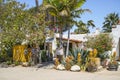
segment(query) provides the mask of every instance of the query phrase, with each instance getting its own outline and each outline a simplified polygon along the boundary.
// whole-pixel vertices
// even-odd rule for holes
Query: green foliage
[[[90,29],[88,29],[85,27],[81,28],[83,27],[81,27],[77,29],[76,28],[74,32],[77,34],[83,34],[91,32],[88,30]]]
[[[85,0],[71,0],[73,1],[69,0],[59,0],[61,1],[55,0],[44,0],[44,3],[46,10],[49,10],[49,12],[51,15],[56,17],[58,21],[57,21],[56,25],[58,22],[58,25],[63,25],[61,26],[62,28],[67,26],[64,25],[68,24],[72,25],[70,24],[77,21],[74,20],[74,18],[80,18],[80,14],[81,14],[86,11],[91,11],[87,9],[83,10],[79,8],[87,1]],[[71,27],[70,25],[69,27]]]
[[[41,58],[42,62],[46,62],[47,61],[46,50],[42,50],[40,54],[41,54]]]
[[[69,55],[64,59],[66,60],[63,60],[62,64],[65,65],[66,70],[70,70],[71,66],[76,65],[80,66],[82,71],[83,69],[85,71],[87,67],[88,63],[88,59],[89,51],[84,49],[77,48],[73,50],[71,51],[73,52],[69,52]]]
[[[20,64],[20,62],[18,61],[16,61],[14,62],[15,66],[21,65]]]
[[[112,37],[111,38],[109,34],[98,34],[100,35],[96,35],[95,37],[88,37],[88,41],[87,41],[86,45],[88,48],[97,49],[98,53],[98,55],[104,53],[106,51],[108,51],[112,49],[113,40]]]
[[[62,32],[64,29],[69,30],[70,30],[70,29],[76,22],[75,18],[80,18],[80,13],[81,15],[84,11],[85,10],[81,10],[80,7],[84,4],[86,0],[44,0],[44,4],[47,11],[49,11],[49,14],[57,18],[57,22],[56,20],[55,25],[59,25],[57,26],[60,27],[60,33],[62,36]],[[60,43],[62,43],[61,39],[62,37],[61,35],[60,39]],[[68,56],[68,53],[67,54]]]
[[[7,61],[8,59],[8,55],[5,53],[0,53],[0,63],[3,62]]]
[[[8,48],[2,48],[0,52],[0,63],[8,61],[12,61],[12,57],[11,59],[12,55],[12,54],[9,48],[9,51]]]
[[[11,65],[12,64],[12,60],[11,62],[10,60],[6,62],[8,64],[6,65]]]
[[[12,2],[8,2],[3,5],[1,11],[0,12],[2,12],[2,14],[0,14],[1,20],[0,18],[0,23],[2,27],[2,31],[0,36],[1,36],[2,39],[0,40],[2,44],[6,45],[7,44],[13,44],[19,41],[20,42],[23,37],[24,37],[22,31],[21,29],[20,31],[20,27],[22,26],[24,20],[22,19],[25,17],[23,11],[22,12],[23,7],[24,6],[14,1],[10,1]]]
[[[109,51],[105,51],[104,53],[98,55],[101,59],[102,60],[109,58],[110,58],[110,56],[108,52]]]
[[[90,26],[94,28],[95,27],[94,22],[93,20],[89,20],[89,21],[86,22],[88,23],[85,23],[82,21],[77,22],[76,26],[79,28],[74,31],[74,32],[78,34],[83,34],[91,32],[89,30],[89,28]]]
[[[21,44],[24,41],[28,41],[30,44],[34,42],[34,43],[39,44],[43,44],[45,39],[46,38],[42,35],[44,35],[44,31],[45,23],[44,25],[45,19],[45,15],[46,14],[42,13],[42,10],[40,9],[41,12],[38,13],[36,13],[32,12],[34,13],[31,12],[30,14],[29,10],[25,10],[26,6],[25,4],[22,4],[14,0],[6,0],[3,5],[1,2],[0,9],[0,30],[1,28],[0,37],[0,49],[2,49],[1,53],[0,54],[3,54],[4,53],[9,56],[8,54],[12,54],[12,50],[13,46],[17,44]]]

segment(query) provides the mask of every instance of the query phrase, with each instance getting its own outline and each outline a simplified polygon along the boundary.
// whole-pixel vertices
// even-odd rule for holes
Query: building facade
[[[117,25],[112,28],[112,30],[111,34],[113,38],[113,47],[112,52],[116,51],[117,55],[116,53],[116,59],[120,58],[120,24]]]

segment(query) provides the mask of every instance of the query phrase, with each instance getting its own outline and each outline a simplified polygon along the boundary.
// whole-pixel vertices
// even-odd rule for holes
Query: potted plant
[[[118,69],[118,63],[115,59],[116,55],[116,53],[115,51],[112,55],[111,53],[110,60],[110,61],[108,65],[108,70],[113,71],[117,71]]]
[[[97,70],[97,68],[95,64],[91,63],[89,63],[87,67],[87,71],[90,72],[96,72]]]
[[[109,60],[110,62],[110,58],[111,54],[110,56],[111,52],[112,51],[105,51],[105,52],[98,55],[99,56],[101,60],[101,64],[103,68],[106,68],[108,64]]]
[[[95,49],[92,51],[90,51],[88,58],[89,61],[87,65],[87,71],[90,72],[96,72],[97,70],[98,64],[97,66],[96,60],[97,56],[96,58],[97,54],[97,50]]]

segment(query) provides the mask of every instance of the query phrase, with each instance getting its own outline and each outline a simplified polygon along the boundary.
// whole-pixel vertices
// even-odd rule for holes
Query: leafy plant
[[[3,57],[6,55],[7,56],[12,57],[12,49],[14,45],[19,44],[20,44],[25,41],[29,42],[31,45],[33,42],[38,44],[38,45],[43,43],[45,39],[44,32],[44,27],[46,26],[44,22],[45,22],[45,15],[41,9],[41,8],[40,6],[39,10],[40,8],[39,13],[30,12],[31,9],[30,9],[28,10],[24,9],[26,8],[26,5],[20,3],[15,0],[7,0],[5,1],[0,3],[0,5],[3,5],[1,6],[0,7],[0,30],[1,28],[0,33],[0,49],[2,49],[0,54],[0,56],[2,56],[0,59],[1,60],[6,61],[6,58],[8,57]],[[33,9],[32,10],[36,11],[34,10],[36,9]],[[3,55],[4,53],[5,55]]]
[[[116,60],[115,61],[116,56],[116,52],[113,52],[113,54],[111,54],[110,59],[110,63],[114,63]]]
[[[88,42],[87,40],[86,45],[88,48],[97,49],[98,53],[98,55],[104,53],[106,51],[108,51],[112,49],[113,39],[110,35],[106,33],[107,34],[103,33],[105,34],[101,34],[94,36],[96,37],[88,37]]]
[[[71,63],[71,66],[75,64],[76,64],[82,68],[80,69],[85,71],[87,67],[89,60],[88,61],[88,56],[90,51],[85,49],[77,48],[75,49],[70,52],[69,51],[69,56],[68,56],[70,60],[71,60],[69,64],[66,64],[70,66]]]
[[[12,61],[7,61],[7,63],[6,61],[7,65],[11,65],[12,63]]]
[[[98,55],[101,59],[102,60],[109,58],[110,58],[110,55],[111,53],[107,51],[106,51],[103,53]]]
[[[100,65],[100,58],[97,58],[98,51],[96,50],[98,49],[92,49],[94,50],[90,51],[89,56],[87,57],[86,70],[89,72],[93,72],[97,71],[97,70]]]
[[[111,54],[110,58],[110,62],[108,64],[108,70],[113,70],[117,71],[118,67],[118,62],[115,60],[116,56],[116,52],[113,52],[113,54]]]
[[[73,61],[76,63],[77,63],[78,54],[80,54],[81,58],[81,64],[84,64],[86,62],[86,58],[89,54],[89,50],[79,49],[81,48],[77,48],[75,49],[70,53],[68,54],[71,55],[75,58],[74,59]]]
[[[16,61],[14,62],[15,66],[21,65],[20,64],[20,62],[18,61]]]
[[[12,55],[10,54],[13,54],[8,52],[10,51],[6,48],[7,49],[3,48],[2,48],[0,52],[1,52],[0,55],[0,63],[10,61],[12,61]]]

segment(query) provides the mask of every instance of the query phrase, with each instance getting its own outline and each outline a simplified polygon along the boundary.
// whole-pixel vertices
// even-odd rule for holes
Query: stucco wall
[[[119,50],[120,44],[119,46],[120,33],[120,25],[117,25],[116,28],[112,28],[111,36],[112,35],[113,36],[113,40],[114,40],[112,52],[116,51],[117,55],[117,57],[116,57],[117,59],[120,55],[118,54],[120,54]]]

